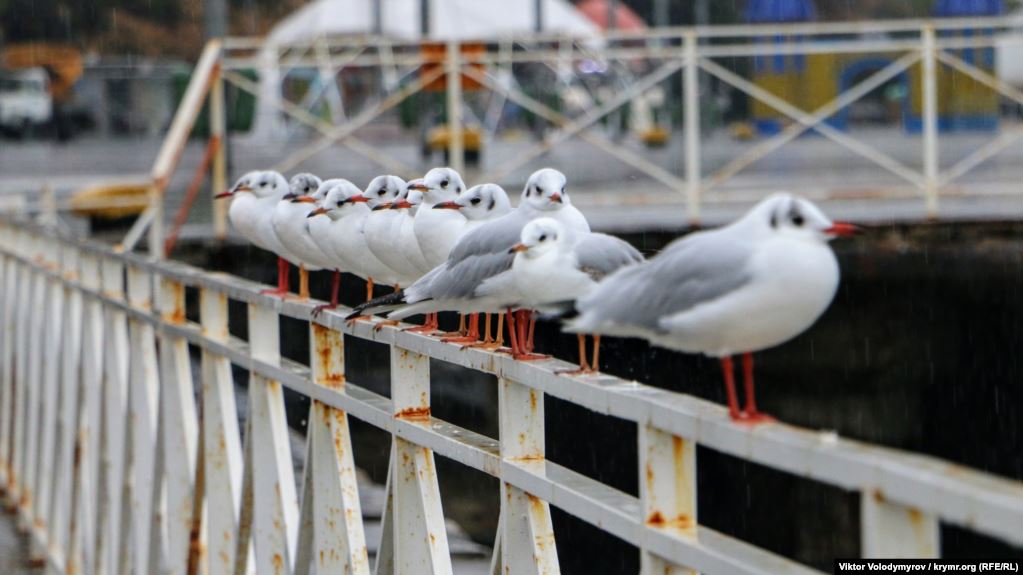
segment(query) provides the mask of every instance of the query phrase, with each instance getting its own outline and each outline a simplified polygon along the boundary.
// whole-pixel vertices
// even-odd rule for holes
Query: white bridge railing
[[[866,556],[934,556],[940,553],[939,522],[954,524],[1016,544],[1023,544],[1023,485],[927,457],[876,447],[782,424],[749,427],[730,421],[723,407],[696,398],[609,376],[570,378],[553,373],[563,362],[522,363],[503,355],[459,347],[390,327],[374,332],[372,323],[345,324],[342,311],[312,318],[313,304],[260,295],[260,284],[167,261],[158,263],[22,222],[0,222],[0,336],[0,482],[30,539],[33,559],[57,573],[328,573],[451,573],[451,566],[434,461],[435,453],[501,480],[501,515],[492,569],[496,573],[555,573],[560,571],[550,504],[641,549],[643,573],[683,572],[771,574],[813,572],[805,566],[698,524],[695,474],[697,445],[861,494],[862,548]],[[544,394],[638,425],[640,494],[637,498],[545,459]],[[500,437],[487,437],[430,416],[430,358],[498,376]],[[375,566],[369,565],[347,417],[360,419],[393,435],[383,534]],[[390,400],[345,379],[344,337],[356,337],[390,346]],[[303,488],[296,494],[284,408],[283,386],[311,398]],[[309,322],[311,356],[307,365],[280,357],[280,317]],[[231,363],[250,370],[248,429],[240,434]],[[228,300],[247,304],[248,342],[228,332]],[[199,323],[185,318],[185,288],[199,290]],[[202,350],[201,381],[193,381],[188,346]]]

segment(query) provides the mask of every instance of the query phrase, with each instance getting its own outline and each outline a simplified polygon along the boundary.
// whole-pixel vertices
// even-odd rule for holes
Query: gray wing
[[[475,297],[477,288],[486,280],[510,269],[515,256],[506,249],[499,252],[470,255],[455,263],[448,262],[445,272],[437,277],[430,285],[431,296],[435,299],[460,299]]]
[[[584,329],[610,325],[632,325],[654,332],[662,332],[659,321],[664,317],[688,310],[702,303],[714,300],[738,289],[751,281],[748,263],[751,252],[744,243],[723,243],[720,236],[712,231],[688,236],[671,244],[655,258],[641,264],[622,268],[605,279],[589,294],[578,301],[578,308],[582,313],[578,325]]]
[[[578,262],[579,268],[586,273],[595,281],[600,280],[624,266],[644,261],[643,255],[630,244],[616,237],[600,233],[588,233],[573,247]]]
[[[520,240],[521,231],[529,219],[521,212],[516,210],[484,224],[468,233],[461,238],[452,250],[448,259],[449,264],[456,264],[469,257],[487,254],[505,253]]]

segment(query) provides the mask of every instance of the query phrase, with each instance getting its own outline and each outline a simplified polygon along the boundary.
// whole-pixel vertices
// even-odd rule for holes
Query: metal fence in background
[[[867,556],[934,557],[940,553],[939,523],[953,524],[1018,545],[1023,543],[1023,484],[927,457],[842,439],[834,435],[776,423],[751,427],[731,421],[722,405],[606,375],[576,378],[555,374],[564,361],[518,362],[505,355],[456,346],[389,326],[375,331],[373,322],[345,323],[345,310],[313,316],[314,303],[283,300],[261,294],[261,284],[168,261],[156,262],[22,221],[6,220],[0,226],[0,483],[31,538],[32,556],[55,573],[293,573],[326,572],[423,574],[452,572],[434,456],[447,458],[500,480],[501,511],[492,567],[494,573],[558,573],[558,553],[586,553],[585,549],[558,549],[549,511],[552,505],[640,549],[643,574],[690,571],[730,574],[810,573],[810,568],[699,524],[696,491],[696,445],[860,494],[862,552]],[[544,409],[546,394],[638,426],[638,498],[545,459],[545,455]],[[431,359],[497,376],[500,435],[491,438],[431,416]],[[369,564],[347,418],[357,418],[392,435],[383,535],[375,565]],[[354,337],[390,346],[390,399],[370,391],[345,376],[344,338]],[[311,398],[302,488],[296,492],[284,408],[284,387]],[[305,364],[280,357],[280,318],[309,322],[310,358]],[[249,415],[244,433],[240,431],[231,364],[249,369]],[[229,302],[247,306],[247,341],[228,332]],[[186,291],[198,291],[198,322],[186,318]],[[193,381],[188,347],[201,351],[201,377]]]
[[[411,175],[417,171],[358,137],[355,133],[410,97],[439,82],[444,85],[448,156],[453,167],[464,170],[464,134],[470,102],[463,90],[467,82],[536,116],[551,127],[539,141],[480,171],[478,181],[494,181],[526,165],[566,140],[577,137],[687,199],[685,218],[697,224],[703,203],[716,200],[715,192],[748,167],[807,132],[814,132],[898,179],[902,184],[881,186],[870,198],[920,197],[930,218],[938,215],[939,196],[964,175],[1016,142],[1023,134],[1019,126],[1008,126],[989,141],[947,166],[939,165],[939,100],[949,94],[939,87],[939,75],[952,71],[1014,103],[1023,105],[1023,92],[993,75],[993,71],[967,55],[974,50],[1023,43],[1020,18],[981,18],[667,28],[589,38],[541,35],[446,43],[441,50],[423,50],[421,43],[377,38],[313,38],[305,44],[272,45],[250,38],[226,38],[223,45],[223,77],[239,89],[260,95],[257,83],[240,75],[240,70],[260,70],[277,79],[294,70],[318,70],[322,92],[330,92],[342,72],[369,71],[379,74],[382,95],[345,114],[316,115],[305,105],[280,96],[273,104],[290,120],[310,128],[317,136],[308,144],[298,145],[274,167],[290,171],[336,143],[394,173]],[[834,97],[811,110],[735,71],[728,61],[800,57],[816,54],[883,54],[891,62],[838,89]],[[918,70],[920,87],[920,162],[908,162],[881,150],[870,134],[858,139],[827,121],[887,82],[912,70]],[[777,112],[781,129],[711,170],[702,162],[701,85],[709,76]],[[681,80],[681,129],[684,135],[678,172],[650,159],[597,127],[608,118],[655,89]],[[572,112],[554,108],[541,93],[528,93],[514,80],[517,66],[532,64],[548,67],[556,77],[551,90],[578,80],[577,64],[596,60],[608,66],[602,97],[598,88],[589,103]],[[974,193],[955,188],[957,195]]]

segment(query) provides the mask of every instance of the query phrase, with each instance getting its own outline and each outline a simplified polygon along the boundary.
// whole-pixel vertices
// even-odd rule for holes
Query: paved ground
[[[779,149],[721,185],[704,192],[703,224],[715,224],[732,218],[756,198],[772,190],[792,190],[820,200],[831,216],[864,221],[919,220],[927,216],[918,189],[857,155],[821,137],[805,136]],[[612,231],[629,231],[683,227],[687,221],[681,190],[671,190],[584,142],[569,141],[498,180],[511,194],[517,194],[529,172],[547,164],[567,172],[573,201],[592,217],[597,228]],[[64,145],[49,142],[3,143],[0,147],[0,194],[38,189],[41,177],[55,188],[69,190],[96,181],[145,179],[160,144],[157,140],[124,140],[104,141],[83,139]],[[951,219],[1023,218],[1023,203],[1014,195],[1023,177],[1023,144],[1016,143],[944,189],[940,214]],[[325,175],[346,177],[361,185],[385,169],[342,147],[332,147],[311,158],[298,168]],[[281,142],[252,141],[237,136],[231,140],[231,173],[236,175],[250,169],[271,166],[299,148],[303,141]],[[918,170],[922,164],[920,138],[891,129],[867,128],[850,133],[907,166]],[[702,161],[705,178],[761,141],[738,142],[720,130],[703,138]],[[469,170],[466,181],[473,182],[528,148],[532,142],[523,136],[490,143],[485,152],[481,170]],[[414,174],[443,159],[439,156],[421,164],[414,136],[395,132],[389,140],[376,133],[377,143],[386,155],[414,167]],[[993,138],[992,134],[943,134],[939,143],[941,169],[946,169]],[[683,173],[683,149],[678,137],[662,149],[646,149],[627,139],[623,145],[631,151],[677,175]],[[168,199],[170,218],[202,154],[202,142],[194,142],[185,150]],[[208,222],[210,202],[207,195],[197,203],[190,222]],[[897,192],[899,199],[871,199],[881,189]]]

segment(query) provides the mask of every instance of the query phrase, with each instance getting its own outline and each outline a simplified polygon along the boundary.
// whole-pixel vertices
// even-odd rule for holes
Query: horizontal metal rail
[[[608,376],[574,378],[556,374],[564,361],[520,362],[500,354],[460,347],[370,322],[345,323],[345,310],[313,316],[314,303],[283,300],[261,294],[262,284],[173,262],[155,262],[23,222],[0,223],[0,328],[0,482],[33,538],[33,555],[59,572],[173,571],[200,564],[217,573],[272,569],[303,574],[311,561],[326,557],[356,573],[369,573],[346,417],[354,417],[393,435],[388,508],[377,573],[448,573],[450,566],[433,461],[434,453],[499,478],[503,495],[495,566],[518,572],[557,572],[557,557],[548,506],[553,505],[641,549],[644,573],[663,572],[665,564],[710,573],[807,573],[809,568],[698,524],[695,493],[696,445],[861,494],[863,551],[867,555],[937,556],[939,521],[954,524],[1016,544],[1023,543],[1023,484],[927,457],[883,448],[782,424],[749,427],[730,421],[723,407],[694,397]],[[640,446],[640,497],[635,497],[545,459],[542,405],[544,394],[638,425]],[[498,376],[500,437],[487,437],[429,415],[430,358]],[[345,378],[342,338],[357,337],[391,347],[391,399],[378,395]],[[293,484],[281,385],[312,399],[301,510]],[[279,317],[310,322],[310,363],[306,364],[279,357]],[[250,415],[244,445],[239,435],[230,363],[250,370]],[[244,341],[227,332],[227,301],[247,304],[250,338]],[[189,344],[203,351],[202,379],[197,397],[188,362]],[[184,314],[185,288],[199,290],[200,323],[188,321]]]

